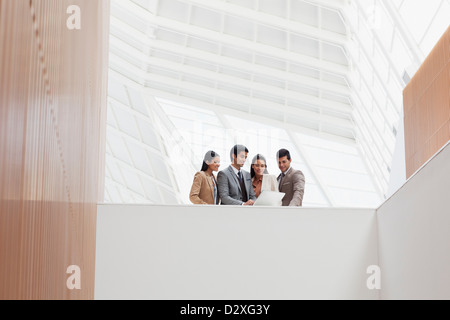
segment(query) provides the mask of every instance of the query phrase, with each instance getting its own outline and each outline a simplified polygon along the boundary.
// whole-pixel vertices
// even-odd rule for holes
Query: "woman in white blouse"
[[[274,191],[278,192],[278,183],[276,178],[274,175],[270,175],[267,169],[267,162],[264,156],[259,154],[253,158],[251,168],[251,174],[253,186],[257,199],[262,192],[267,190],[270,191]]]

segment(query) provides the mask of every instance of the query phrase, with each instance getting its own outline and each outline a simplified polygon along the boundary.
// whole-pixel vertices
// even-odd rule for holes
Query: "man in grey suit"
[[[285,149],[281,149],[277,154],[277,158],[280,170],[282,172],[278,178],[279,187],[279,191],[286,194],[282,201],[282,206],[296,206],[300,207],[302,206],[305,187],[305,177],[303,173],[299,170],[295,170],[291,166],[292,159],[289,151]]]
[[[256,196],[252,185],[251,176],[249,172],[242,170],[248,155],[248,150],[245,146],[237,145],[232,148],[230,154],[232,165],[218,174],[218,185],[219,195],[223,205],[252,206],[256,200]]]

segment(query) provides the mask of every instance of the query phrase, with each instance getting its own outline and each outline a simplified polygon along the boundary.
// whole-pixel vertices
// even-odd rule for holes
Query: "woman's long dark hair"
[[[255,163],[259,160],[265,161],[264,162],[266,166],[264,173],[265,174],[269,174],[267,167],[267,163],[266,159],[263,155],[259,154],[257,154],[253,159],[251,165],[251,178],[254,178],[256,174],[253,168],[253,164],[257,164]]]
[[[205,156],[204,158],[202,167],[201,171],[206,172],[208,170],[209,166],[206,162],[207,161],[211,163],[215,157],[220,157],[220,155],[213,151],[208,151]]]

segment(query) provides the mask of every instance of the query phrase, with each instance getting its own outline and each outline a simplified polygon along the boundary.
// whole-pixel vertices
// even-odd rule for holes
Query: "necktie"
[[[279,185],[279,190],[281,193],[282,183],[285,176],[285,173],[282,173],[280,178]]]
[[[242,199],[243,202],[247,202],[248,201],[248,197],[245,185],[242,174],[240,171],[238,172],[239,182],[241,187]]]

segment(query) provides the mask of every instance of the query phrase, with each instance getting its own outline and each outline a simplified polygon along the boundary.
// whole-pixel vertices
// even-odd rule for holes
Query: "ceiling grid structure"
[[[379,18],[394,20],[389,12],[407,6],[400,0],[387,7],[383,1],[302,0],[111,0],[110,69],[106,195],[107,202],[175,204],[189,204],[189,192],[195,172],[200,169],[203,155],[211,148],[222,155],[222,169],[229,164],[229,150],[235,143],[246,143],[251,150],[250,157],[261,152],[267,157],[271,174],[279,174],[274,153],[284,147],[293,149],[295,167],[304,171],[307,178],[306,206],[349,206],[374,207],[381,203],[386,193],[402,100],[401,93],[404,83],[404,72],[412,68],[398,64],[404,52],[414,57],[410,49],[399,46],[408,30],[394,23],[394,35],[387,40],[384,19],[378,26]],[[419,53],[428,40],[422,35],[415,47]],[[442,9],[449,2],[445,0],[438,8]],[[420,63],[423,55],[410,63]],[[435,34],[434,27],[424,33]]]

